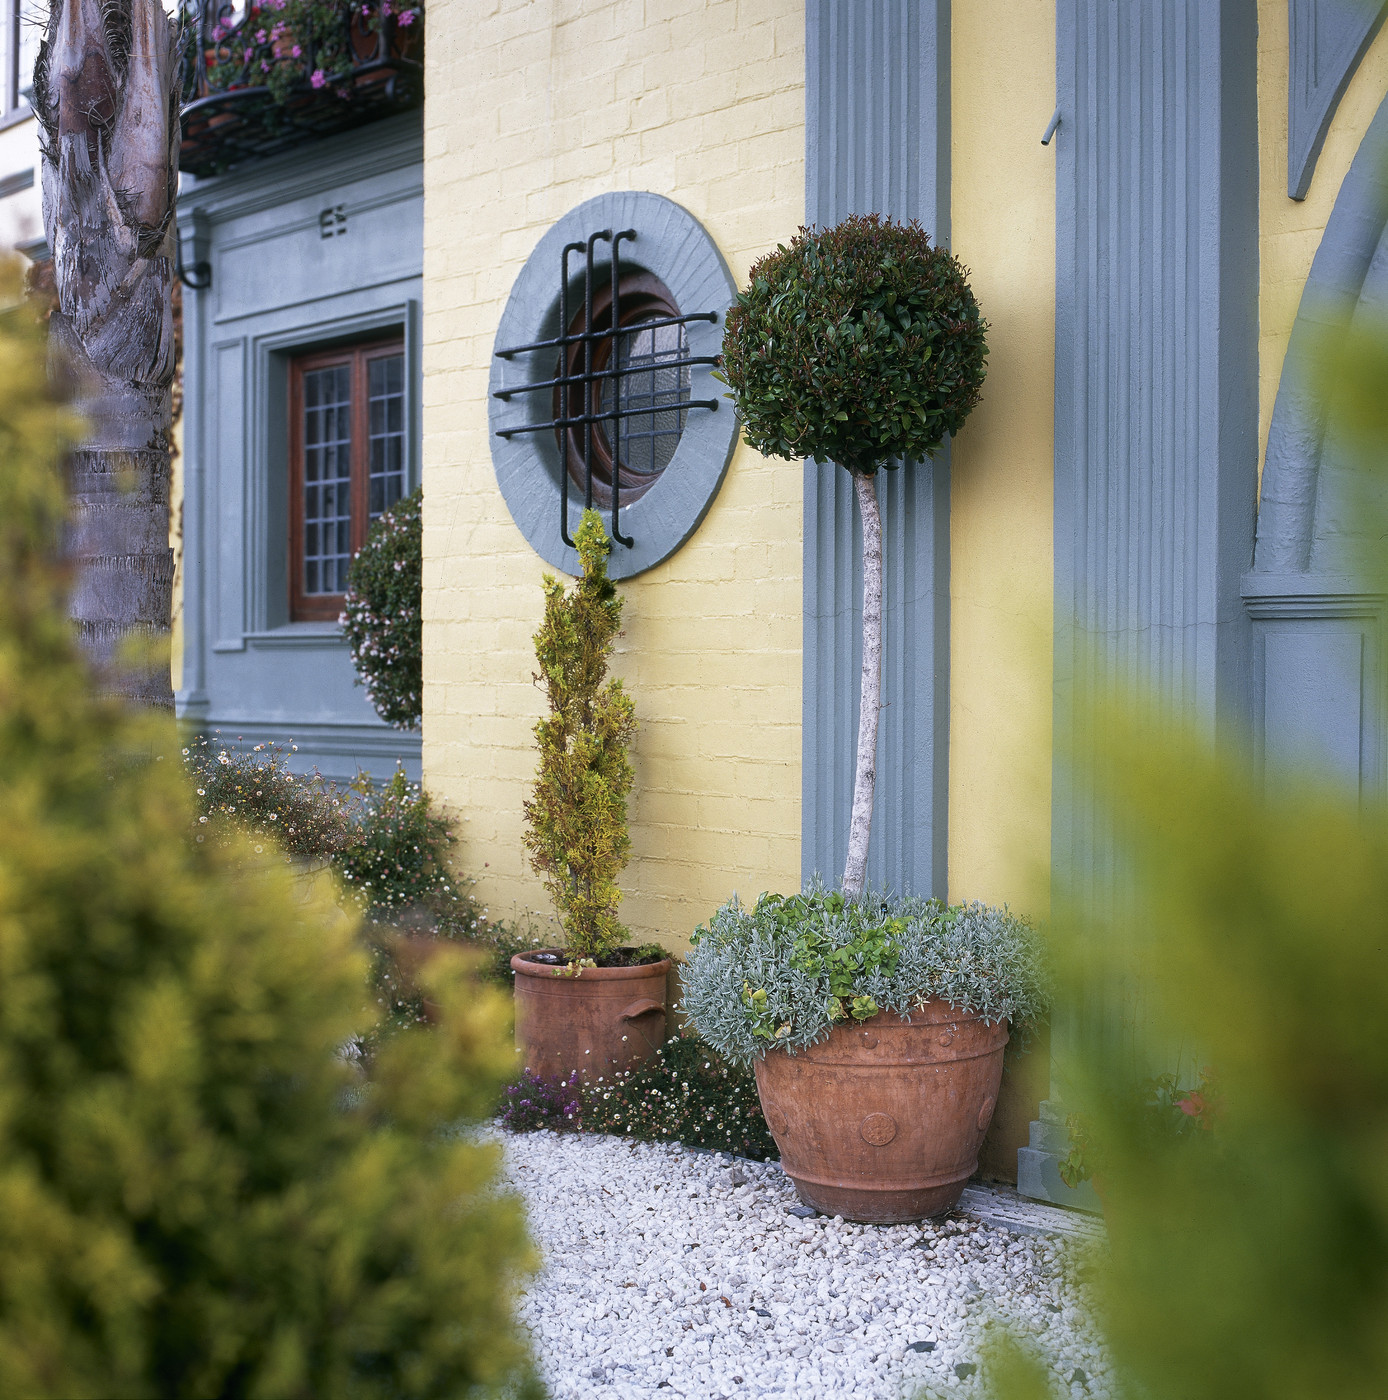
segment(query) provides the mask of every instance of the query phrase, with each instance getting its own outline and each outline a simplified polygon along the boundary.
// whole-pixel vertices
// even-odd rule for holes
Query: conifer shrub
[[[41,346],[13,319],[0,324],[0,842],[0,1393],[9,1396],[444,1396],[516,1393],[527,1377],[527,1352],[510,1313],[517,1279],[533,1263],[518,1204],[496,1192],[496,1152],[442,1128],[489,1114],[511,1062],[504,999],[473,986],[457,958],[440,957],[422,972],[439,1015],[433,1032],[396,1036],[362,1082],[340,1049],[371,1024],[363,958],[351,922],[328,891],[309,889],[268,849],[259,859],[245,836],[195,842],[193,800],[169,724],[93,697],[68,624],[54,552],[65,509],[54,455],[67,425],[49,400]]]
[[[544,575],[545,617],[533,640],[549,711],[534,727],[540,757],[536,782],[525,807],[527,851],[558,911],[571,964],[599,962],[614,953],[627,934],[617,915],[621,894],[615,880],[630,855],[626,800],[634,778],[627,750],[635,732],[634,707],[619,679],[606,679],[608,663],[620,628],[622,601],[607,576],[606,561],[611,548],[598,513],[586,510],[575,538],[583,574],[570,591],[554,576]]]
[[[422,718],[422,487],[399,501],[375,520],[363,545],[350,565],[343,611],[339,621],[348,640],[358,680],[381,719],[399,729],[417,729]]]

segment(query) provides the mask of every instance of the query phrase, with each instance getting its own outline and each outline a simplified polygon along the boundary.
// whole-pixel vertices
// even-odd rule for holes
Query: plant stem
[[[881,704],[883,566],[881,524],[874,472],[853,472],[861,522],[863,554],[862,661],[859,722],[853,802],[846,862],[841,886],[848,893],[860,893],[864,887],[875,790],[875,765],[879,716]]]

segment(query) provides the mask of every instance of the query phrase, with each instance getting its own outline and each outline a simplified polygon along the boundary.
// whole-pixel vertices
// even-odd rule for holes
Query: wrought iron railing
[[[214,175],[244,160],[272,155],[314,138],[342,131],[416,106],[423,97],[423,7],[419,0],[214,0],[189,0],[183,13],[182,130],[180,168],[198,176]]]

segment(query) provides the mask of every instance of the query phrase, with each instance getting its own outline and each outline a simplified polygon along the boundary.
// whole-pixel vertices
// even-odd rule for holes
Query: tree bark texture
[[[877,736],[881,701],[883,567],[881,522],[875,472],[852,471],[861,520],[863,561],[862,660],[859,721],[853,801],[842,889],[848,893],[860,893],[864,889],[875,792]]]
[[[68,553],[74,572],[70,609],[102,688],[141,704],[173,708],[168,662],[173,574],[168,511],[175,338],[171,294],[176,252],[175,206],[180,135],[176,35],[158,0],[55,0],[35,70],[35,103],[41,126],[43,213],[60,306],[50,319],[55,372],[68,377],[90,433],[70,461],[72,516]]]

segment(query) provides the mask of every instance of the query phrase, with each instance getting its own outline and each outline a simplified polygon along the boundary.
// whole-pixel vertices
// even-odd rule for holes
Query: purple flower
[[[316,69],[312,74],[310,78],[311,86],[316,89],[320,89],[326,86],[328,80],[325,72],[321,69]]]
[[[416,16],[416,12],[412,10],[405,10],[401,12],[397,18],[398,25],[402,27],[408,27],[412,25]]]
[[[268,40],[267,32],[262,28],[257,31],[255,35],[255,39],[258,44],[265,44]]]
[[[302,51],[301,46],[297,44],[294,44],[291,51],[293,57],[297,58],[301,57]],[[341,625],[345,623],[345,619],[339,619],[339,624]],[[619,283],[619,292],[620,290],[620,281]]]

